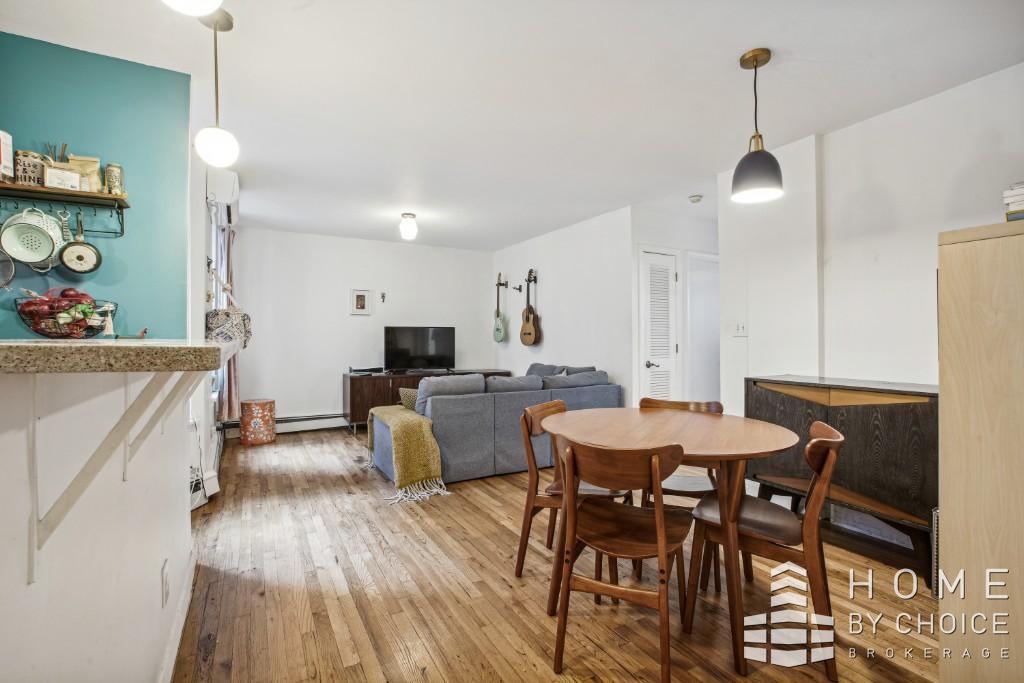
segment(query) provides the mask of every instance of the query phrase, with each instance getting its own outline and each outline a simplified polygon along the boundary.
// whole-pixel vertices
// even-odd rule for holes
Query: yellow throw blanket
[[[392,440],[393,462],[396,495],[389,499],[392,503],[422,500],[434,495],[449,495],[441,477],[440,451],[432,432],[432,420],[400,405],[375,407],[370,410],[368,422],[368,448],[373,451],[373,427],[374,417],[378,418],[390,429]]]

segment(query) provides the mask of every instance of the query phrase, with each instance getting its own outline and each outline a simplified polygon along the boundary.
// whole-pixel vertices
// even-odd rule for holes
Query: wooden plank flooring
[[[450,485],[451,495],[420,503],[391,506],[382,501],[393,489],[380,473],[360,467],[365,460],[364,439],[339,430],[280,435],[276,444],[244,448],[233,442],[226,447],[221,475],[222,492],[193,516],[198,569],[173,681],[652,681],[658,678],[658,613],[629,605],[595,604],[589,595],[572,596],[563,676],[551,671],[555,621],[544,614],[551,553],[544,546],[545,517],[536,519],[523,578],[512,575],[526,482],[525,473]],[[836,625],[839,675],[843,681],[936,681],[937,661],[923,659],[922,649],[938,647],[934,636],[899,635],[891,626],[897,612],[932,614],[936,606],[930,595],[899,603],[892,596],[893,569],[834,547],[826,548]],[[693,635],[682,635],[675,590],[672,594],[672,660],[674,680],[741,680],[732,671],[725,596],[711,592],[699,595]],[[787,669],[752,662],[749,681],[827,680],[821,665]],[[768,564],[755,559],[756,582],[745,585],[745,612],[750,615],[768,609]],[[888,623],[874,636],[848,636],[847,618],[850,611],[884,612]],[[874,566],[876,591],[872,601],[861,590],[855,604],[847,597],[849,568],[861,578]],[[894,648],[894,657],[864,658],[866,648]],[[589,550],[578,563],[579,571],[593,571]],[[620,577],[628,582],[628,562],[621,562]],[[655,575],[652,564],[645,569],[647,582]],[[850,647],[858,648],[858,657],[849,659]],[[913,648],[913,659],[906,659],[904,648]]]

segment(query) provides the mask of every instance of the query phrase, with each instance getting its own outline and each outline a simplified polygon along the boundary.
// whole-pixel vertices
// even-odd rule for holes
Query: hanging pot
[[[80,274],[85,274],[93,272],[99,268],[102,263],[102,255],[96,247],[85,241],[83,216],[80,211],[77,216],[77,233],[72,241],[63,246],[59,254],[60,262],[71,271]]]

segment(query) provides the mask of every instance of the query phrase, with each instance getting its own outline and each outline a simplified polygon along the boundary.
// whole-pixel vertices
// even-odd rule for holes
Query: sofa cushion
[[[554,389],[580,387],[608,384],[608,377],[606,371],[589,371],[568,375],[564,375],[548,376],[543,378],[543,387],[547,389]]]
[[[494,463],[496,475],[522,471],[527,468],[526,459],[520,421],[525,408],[551,400],[551,392],[547,390],[499,393],[494,395]],[[532,438],[538,467],[547,467],[551,465],[551,454],[550,437],[546,434],[541,434]]]
[[[538,363],[532,363],[528,368],[525,374],[528,375],[534,375],[542,377],[550,376],[560,374],[564,368],[564,366],[560,366]]]
[[[578,374],[586,372],[592,372],[596,371],[596,366],[587,366],[575,367],[567,366],[563,369],[565,370],[564,374],[571,375]]]
[[[533,391],[541,390],[543,386],[543,381],[541,377],[536,375],[528,375],[519,377],[512,377],[494,376],[486,378],[486,393]]]
[[[494,452],[495,443],[494,422],[494,405],[495,397],[514,394],[473,394],[471,395],[435,396],[429,400],[427,417],[433,419],[432,430],[441,452],[442,476],[445,483],[495,475]]]
[[[425,414],[428,399],[433,396],[477,394],[485,392],[485,383],[483,374],[471,374],[467,375],[453,375],[437,377],[426,377],[421,380],[418,386],[418,392],[415,409],[419,414]]]
[[[615,384],[598,385],[551,390],[551,400],[561,400],[565,402],[568,410],[574,410],[595,408],[622,407],[623,403],[622,387]]]
[[[416,410],[416,403],[418,395],[418,390],[411,388],[399,388],[399,398],[402,406],[410,410]]]

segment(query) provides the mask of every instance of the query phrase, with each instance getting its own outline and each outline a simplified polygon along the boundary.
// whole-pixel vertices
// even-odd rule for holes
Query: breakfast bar
[[[22,409],[6,411],[3,418],[4,442],[12,432],[23,436],[27,463],[30,514],[29,518],[27,583],[36,581],[36,557],[80,501],[117,450],[123,450],[122,481],[128,481],[129,465],[168,415],[181,407],[207,373],[222,367],[241,345],[204,342],[126,339],[122,340],[0,341],[0,387],[6,395],[23,395]],[[184,471],[180,478],[166,484],[183,490]],[[65,403],[65,397],[82,397],[86,400]],[[23,417],[15,425],[15,414]]]

